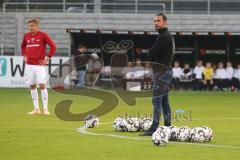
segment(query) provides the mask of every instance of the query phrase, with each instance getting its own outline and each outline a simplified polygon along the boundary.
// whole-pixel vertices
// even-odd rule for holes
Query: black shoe
[[[166,122],[165,124],[164,122],[164,126],[168,126],[167,127],[171,126],[171,123]]]
[[[145,132],[138,135],[140,136],[152,136],[153,132],[147,131]]]

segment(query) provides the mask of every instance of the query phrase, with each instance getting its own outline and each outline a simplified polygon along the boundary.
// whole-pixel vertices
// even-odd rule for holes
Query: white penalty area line
[[[151,141],[151,139],[150,138],[136,137],[126,136],[113,134],[95,133],[87,131],[87,127],[83,126],[81,127],[76,129],[77,132],[88,135],[97,136],[113,137],[114,138],[126,139],[142,141]],[[182,142],[168,142],[170,143],[182,145],[192,145],[206,147],[224,148],[233,149],[240,149],[240,145],[238,148],[238,146],[234,146],[218,145],[212,144],[198,143]],[[110,124],[113,122],[103,122],[105,123],[100,123],[100,125]]]

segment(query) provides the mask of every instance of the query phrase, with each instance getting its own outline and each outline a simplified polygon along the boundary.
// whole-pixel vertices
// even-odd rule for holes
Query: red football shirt
[[[31,35],[31,33],[26,33],[24,36],[21,47],[22,51],[22,55],[27,57],[27,64],[34,65],[39,65],[40,61],[40,60],[44,60],[46,55],[46,47],[47,43],[50,47],[50,50],[48,54],[47,55],[48,57],[52,57],[54,54],[56,50],[56,46],[54,42],[51,39],[48,34],[40,31],[38,31],[35,35]]]

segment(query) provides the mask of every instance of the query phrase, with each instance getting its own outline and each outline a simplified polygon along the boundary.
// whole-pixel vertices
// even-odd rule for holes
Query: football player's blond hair
[[[38,18],[32,18],[26,22],[28,23],[26,24],[32,23],[37,24],[35,25],[39,26],[39,22],[40,23]]]

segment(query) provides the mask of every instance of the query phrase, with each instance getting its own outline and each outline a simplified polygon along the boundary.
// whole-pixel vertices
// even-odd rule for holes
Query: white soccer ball
[[[168,135],[169,139],[171,136],[171,131],[169,127],[165,126],[161,126],[156,130],[161,130],[165,131]]]
[[[178,141],[183,141],[181,142],[188,141],[190,140],[190,135],[191,129],[189,127],[183,126],[179,128],[178,129],[176,137]]]
[[[85,126],[88,128],[93,128],[99,125],[99,119],[94,115],[91,114],[89,115],[85,118]]]
[[[210,128],[206,126],[203,126],[202,129],[203,129],[205,134],[205,138],[204,142],[208,142],[212,140],[213,136],[213,130]]]
[[[152,124],[152,119],[150,118],[143,118],[140,122],[140,130],[143,131],[148,131],[150,128]]]
[[[205,130],[201,127],[196,127],[192,129],[190,134],[191,138],[190,136],[191,141],[196,142],[204,142],[205,140],[205,136],[206,138],[205,134]]]
[[[125,119],[123,118],[118,117],[114,120],[113,125],[113,127],[115,131],[126,131],[126,125],[127,123]]]
[[[177,140],[177,136],[178,128],[175,126],[169,126],[169,128],[171,132],[170,140],[172,141],[176,141]]]
[[[135,131],[139,130],[140,125],[139,118],[135,117],[133,118],[127,118],[127,122],[126,127],[127,131],[131,132],[135,132]]]
[[[153,144],[158,146],[162,145],[166,145],[169,141],[169,137],[167,132],[165,130],[161,130],[159,129],[155,131],[152,136],[152,140]]]

